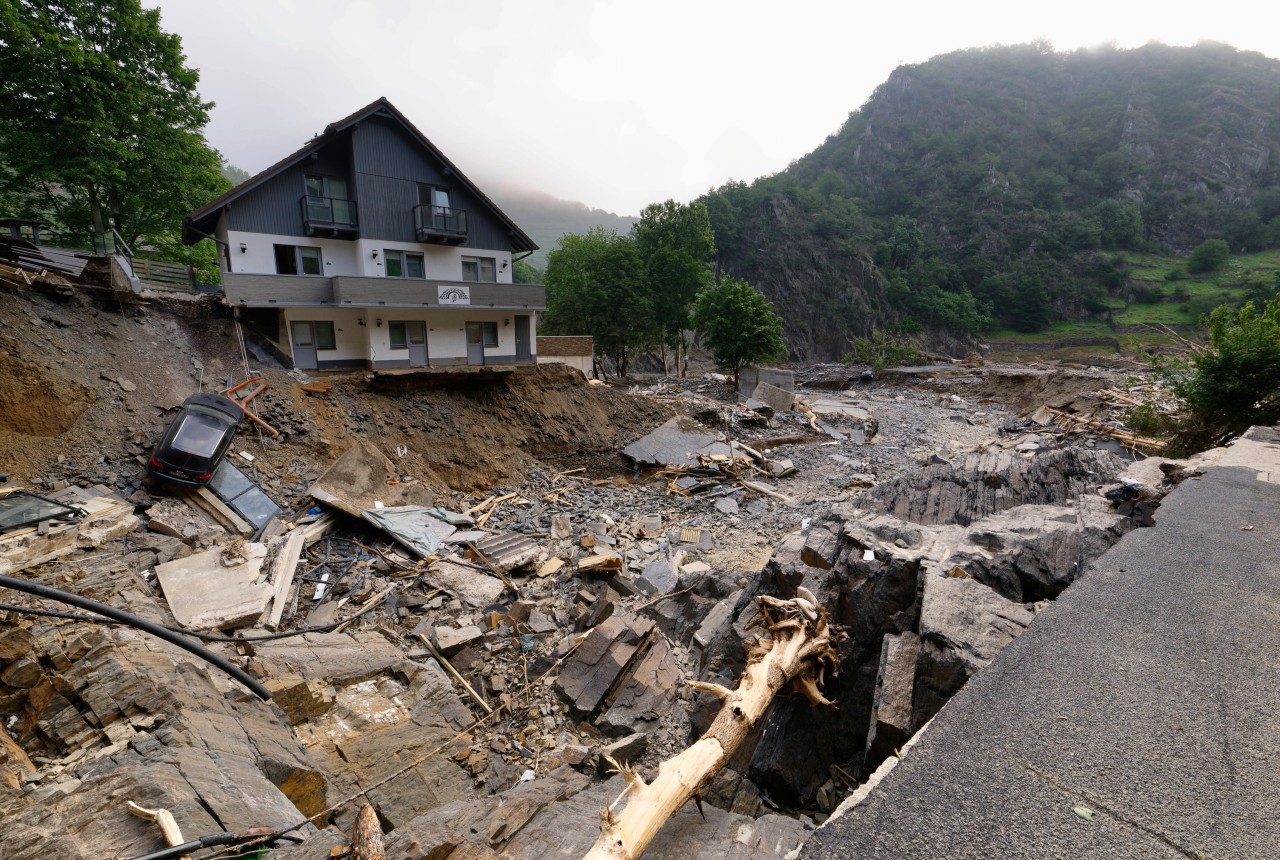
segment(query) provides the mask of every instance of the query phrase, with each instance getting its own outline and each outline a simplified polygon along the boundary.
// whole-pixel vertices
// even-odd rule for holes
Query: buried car
[[[217,465],[228,450],[244,413],[238,404],[224,396],[211,394],[196,394],[186,399],[153,452],[148,465],[148,472],[154,476],[187,486],[202,486],[209,482]]]

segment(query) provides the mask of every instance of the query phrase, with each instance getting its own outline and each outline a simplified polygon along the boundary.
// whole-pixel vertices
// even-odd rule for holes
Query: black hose
[[[185,855],[202,848],[233,844],[243,839],[239,836],[231,833],[222,833],[207,836],[175,846],[170,847],[132,858],[130,860],[167,860]]]
[[[0,586],[78,607],[129,625],[185,650],[219,669],[243,685],[264,701],[271,700],[271,694],[264,686],[241,669],[224,658],[164,627],[148,620],[100,602],[47,586],[12,577],[0,575]]]

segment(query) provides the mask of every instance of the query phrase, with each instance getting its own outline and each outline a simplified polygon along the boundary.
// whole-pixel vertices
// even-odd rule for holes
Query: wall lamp
[[[503,323],[504,327],[506,327],[510,325],[510,318],[505,318]]]
[[[383,323],[383,321],[381,317],[377,317],[379,318],[376,318],[376,327],[382,327]]]
[[[362,317],[357,319],[358,326],[365,327],[367,324],[365,318]]]
[[[239,245],[239,249],[242,254],[247,252],[247,244],[242,241]]]
[[[376,260],[378,258],[379,254],[378,250],[373,250],[372,253],[372,258]]]
[[[508,261],[504,260],[503,261],[501,267],[502,270],[505,270],[508,266]]]

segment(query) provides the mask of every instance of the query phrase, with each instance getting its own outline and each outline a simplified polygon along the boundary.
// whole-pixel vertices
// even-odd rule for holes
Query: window
[[[301,263],[301,270],[303,275],[323,275],[321,255],[320,249],[315,247],[304,247],[298,247],[299,256]]]
[[[316,321],[313,323],[314,329],[315,348],[318,350],[336,350],[336,342],[335,327],[333,321]]]
[[[385,249],[383,253],[385,258],[385,272],[387,277],[425,278],[425,261],[424,254]]]
[[[392,320],[388,322],[388,330],[391,349],[407,349],[407,338],[405,321]]]
[[[307,216],[312,222],[355,225],[354,211],[348,196],[346,180],[341,178],[315,175],[305,175],[305,185],[307,200]]]
[[[499,345],[498,338],[498,330],[496,322],[482,322],[483,338],[483,343],[485,347],[496,347]]]
[[[276,244],[274,248],[277,274],[286,275],[297,275],[298,271],[296,247],[291,245],[282,245]]]
[[[276,265],[277,274],[288,275],[323,275],[323,263],[320,248],[316,247],[285,245],[273,245]]]
[[[488,257],[477,257],[463,256],[462,261],[462,279],[466,281],[496,283],[496,258]]]

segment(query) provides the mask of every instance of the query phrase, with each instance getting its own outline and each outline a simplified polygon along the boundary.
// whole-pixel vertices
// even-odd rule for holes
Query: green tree
[[[568,234],[561,238],[559,247],[549,253],[545,277],[548,311],[541,328],[547,334],[572,335],[590,334],[594,339],[596,351],[611,358],[618,376],[625,376],[631,356],[654,343],[653,305],[647,292],[644,266],[633,240],[601,227],[594,227],[585,234]]]
[[[513,282],[520,284],[537,284],[542,283],[543,277],[543,271],[524,259],[518,259],[513,262]]]
[[[1207,318],[1211,348],[1193,357],[1191,364],[1172,369],[1173,390],[1188,406],[1193,414],[1190,424],[1198,438],[1193,440],[1207,447],[1239,434],[1253,424],[1272,425],[1280,421],[1280,297],[1268,302],[1259,313],[1251,301],[1236,312],[1224,304],[1213,310]]]
[[[691,322],[702,334],[704,343],[711,353],[718,367],[732,373],[735,389],[741,368],[746,364],[780,360],[786,357],[786,345],[783,335],[782,321],[761,294],[745,281],[727,277],[700,293]]]
[[[1222,267],[1229,258],[1230,250],[1224,239],[1209,239],[1202,242],[1193,249],[1188,259],[1187,270],[1192,273],[1208,273],[1216,271]]]
[[[203,133],[211,103],[202,102],[197,92],[198,72],[186,66],[179,37],[161,31],[159,10],[142,8],[139,0],[6,0],[0,4],[0,188],[22,214],[54,222],[70,232],[100,234],[114,226],[128,242],[176,230],[184,214],[228,187],[219,155],[204,142]]]
[[[715,254],[714,236],[706,206],[701,203],[681,204],[669,199],[663,203],[646,206],[631,232],[648,275],[648,287],[666,370],[666,347],[684,348],[684,332],[690,327],[690,311],[700,291],[711,283],[711,261]]]

